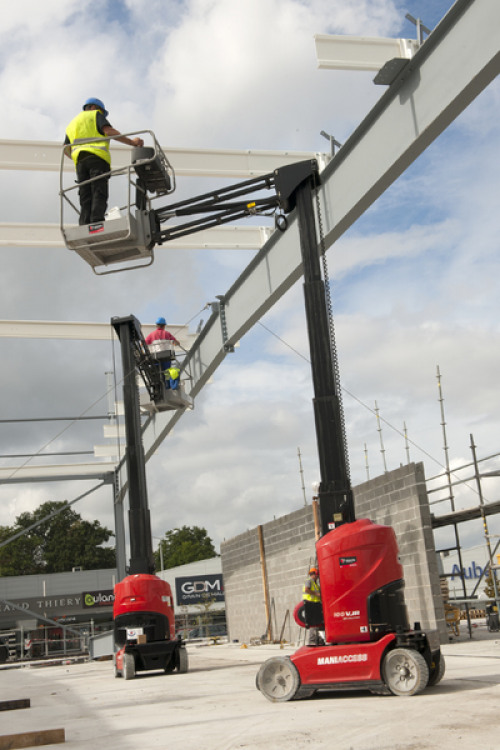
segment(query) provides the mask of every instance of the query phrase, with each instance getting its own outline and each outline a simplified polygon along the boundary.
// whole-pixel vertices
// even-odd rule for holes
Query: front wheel
[[[300,677],[297,669],[290,659],[283,657],[275,657],[268,660],[261,666],[257,675],[256,683],[258,688],[269,701],[273,702],[284,702],[293,699],[300,686]]]
[[[394,695],[403,696],[409,696],[414,695],[422,691],[427,686],[429,679],[429,670],[424,657],[417,651],[413,649],[403,648],[395,648],[387,653],[382,664],[382,674],[384,681],[389,689]]]

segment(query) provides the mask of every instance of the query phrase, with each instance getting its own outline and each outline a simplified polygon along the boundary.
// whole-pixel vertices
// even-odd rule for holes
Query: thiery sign
[[[80,594],[62,594],[50,596],[31,597],[8,599],[15,607],[0,599],[0,621],[26,619],[38,615],[54,619],[75,615],[88,614],[89,610],[93,610],[105,608],[112,609],[114,597],[112,590],[100,590],[102,591],[84,592]]]
[[[179,577],[175,579],[176,596],[178,605],[183,605],[196,604],[211,601],[224,601],[224,595],[222,574],[207,574],[187,577]]]

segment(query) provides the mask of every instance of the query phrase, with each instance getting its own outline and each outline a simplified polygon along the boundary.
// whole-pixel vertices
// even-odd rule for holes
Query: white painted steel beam
[[[125,425],[121,423],[119,424],[114,423],[112,424],[103,424],[103,432],[104,438],[111,439],[126,438]]]
[[[94,453],[95,457],[118,458],[118,455],[124,455],[125,451],[125,447],[123,445],[120,450],[116,444],[110,444],[107,445],[103,444],[94,446]]]
[[[189,176],[239,178],[253,177],[268,173],[281,166],[315,157],[323,167],[332,158],[328,154],[316,152],[288,151],[183,149],[179,148],[163,147],[177,176]],[[13,170],[60,171],[62,145],[56,142],[40,141],[0,140],[0,169]],[[120,168],[129,165],[131,150],[117,146],[111,146],[113,168]],[[64,171],[75,171],[71,160],[64,158]]]
[[[73,480],[106,479],[110,481],[117,464],[114,462],[96,462],[92,463],[37,466],[26,465],[18,467],[0,467],[0,484],[8,484],[30,482],[50,481]]]
[[[74,322],[54,321],[18,321],[0,320],[0,338],[15,338],[77,340],[83,340],[108,341],[112,339],[117,339],[115,331],[109,323]],[[178,340],[184,349],[188,350],[196,338],[196,334],[190,333],[187,325],[168,323],[168,329]],[[157,327],[153,324],[140,324],[145,337]]]
[[[377,38],[331,35],[323,35],[317,34],[315,38],[316,53],[318,67],[324,69],[359,70],[368,70],[377,71],[381,69],[386,62],[394,58],[411,59],[420,46],[416,40],[406,39]]]
[[[272,227],[240,226],[216,227],[201,231],[195,234],[178,238],[164,245],[160,246],[155,250],[170,249],[260,249],[273,231]],[[0,223],[0,246],[39,247],[65,247],[59,224],[50,224]]]
[[[458,0],[443,20],[323,172],[320,192],[326,248],[332,245],[470,103],[500,73],[500,3],[496,0]],[[239,340],[302,275],[302,269],[297,222],[292,219],[286,232],[273,235],[225,296],[225,322],[229,344]],[[197,394],[226,356],[219,317],[215,313],[205,326],[191,353],[191,396]],[[165,413],[156,415],[154,422],[147,424],[143,433],[146,455],[150,457],[181,416],[178,412],[172,415]],[[121,471],[122,482],[126,483],[125,472]]]

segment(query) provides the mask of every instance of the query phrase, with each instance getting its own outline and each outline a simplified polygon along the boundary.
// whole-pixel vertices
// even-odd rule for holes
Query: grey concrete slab
[[[499,744],[500,658],[500,634],[490,634],[482,627],[472,641],[463,636],[443,648],[448,670],[441,684],[417,696],[404,698],[375,696],[362,692],[325,693],[311,699],[280,704],[271,704],[255,689],[255,676],[261,663],[270,656],[294,653],[294,647],[277,645],[242,648],[237,644],[189,646],[190,672],[182,674],[145,673],[130,681],[114,678],[112,662],[61,663],[56,666],[30,666],[0,670],[0,700],[31,698],[31,709],[0,713],[0,734],[63,727],[66,733],[66,748],[118,750],[164,748],[171,750],[235,750],[239,748],[294,748],[326,748],[338,750],[444,750],[477,746],[484,750],[497,750]]]

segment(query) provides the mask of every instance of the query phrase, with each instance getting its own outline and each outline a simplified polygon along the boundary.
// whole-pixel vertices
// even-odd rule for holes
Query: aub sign
[[[463,575],[465,579],[478,579],[483,575],[487,576],[488,570],[489,565],[482,567],[473,560],[470,565],[463,567]],[[461,575],[460,568],[458,564],[454,564],[452,569],[451,576],[451,581],[455,580],[455,576],[460,579]]]
[[[223,587],[222,574],[209,574],[187,577],[180,577],[175,579],[176,595],[178,605],[196,604],[211,600],[220,601],[224,601],[224,591]]]

